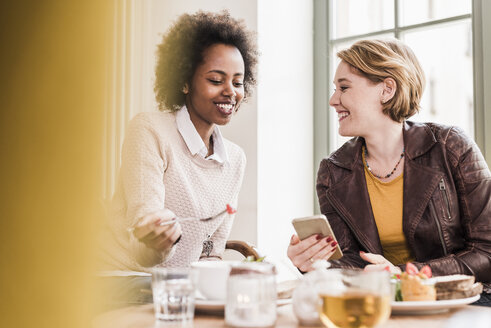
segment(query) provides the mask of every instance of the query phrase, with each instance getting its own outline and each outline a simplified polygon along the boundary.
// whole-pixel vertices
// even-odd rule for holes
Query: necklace
[[[368,163],[367,158],[368,154],[367,149],[364,145],[363,148],[364,158],[364,162],[369,172],[379,179],[385,179],[390,177],[393,175],[401,161],[404,156],[405,150],[404,146],[403,149],[400,155],[400,157],[398,161],[395,166],[391,172],[384,176],[380,176],[373,172]]]

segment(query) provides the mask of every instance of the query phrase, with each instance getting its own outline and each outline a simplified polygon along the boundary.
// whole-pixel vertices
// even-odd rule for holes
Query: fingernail
[[[333,247],[337,245],[338,243],[335,241],[331,243],[332,248]]]
[[[317,236],[316,234],[316,239],[319,240],[323,238],[324,237],[318,234]]]
[[[358,252],[361,254],[365,254],[365,252],[363,251]]]
[[[334,239],[330,236],[326,238],[326,242],[328,243],[332,241]]]
[[[292,243],[295,235],[293,235],[291,236],[290,245]]]

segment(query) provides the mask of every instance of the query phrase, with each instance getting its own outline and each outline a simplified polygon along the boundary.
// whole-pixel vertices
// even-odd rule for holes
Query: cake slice
[[[434,285],[434,281],[431,277],[431,270],[429,266],[425,266],[419,271],[416,266],[411,263],[406,263],[406,272],[402,273],[400,277],[400,284],[402,299],[404,301],[436,301],[436,291]]]

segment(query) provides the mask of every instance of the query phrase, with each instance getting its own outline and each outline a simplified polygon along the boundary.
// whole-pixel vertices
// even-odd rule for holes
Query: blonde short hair
[[[412,50],[401,41],[394,39],[388,39],[386,40],[362,40],[355,43],[349,48],[338,52],[337,56],[354,68],[360,74],[375,83],[381,82],[386,78],[390,77],[394,79],[397,85],[396,93],[390,100],[383,104],[383,112],[396,122],[401,122],[415,114],[420,110],[420,102],[425,85],[425,76],[418,60]]]

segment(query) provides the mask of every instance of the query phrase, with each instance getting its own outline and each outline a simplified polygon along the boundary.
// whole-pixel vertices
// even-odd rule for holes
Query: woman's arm
[[[180,235],[180,227],[179,223],[169,226],[159,227],[159,221],[172,219],[173,213],[164,209],[165,199],[165,187],[163,181],[164,174],[167,164],[162,139],[154,127],[149,117],[143,113],[136,116],[129,124],[122,150],[121,174],[126,205],[125,227],[135,227],[134,233],[128,234],[130,251],[139,264],[146,267],[152,266],[161,262],[169,255],[172,245]]]
[[[343,257],[338,260],[330,261],[334,267],[341,267],[362,268],[369,263],[363,260],[360,256],[359,251],[361,250],[358,243],[352,234],[350,229],[333,208],[327,198],[326,192],[330,185],[331,181],[330,179],[329,164],[328,160],[325,159],[321,161],[318,173],[317,182],[317,192],[321,213],[325,215],[329,222],[343,253]]]
[[[459,129],[454,127],[450,130],[446,139],[447,156],[450,163],[459,201],[461,224],[464,235],[465,245],[464,249],[454,254],[422,263],[415,263],[419,267],[428,264],[436,275],[441,275],[453,273],[474,274],[477,281],[486,282],[491,282],[491,175],[486,163],[477,145]]]

